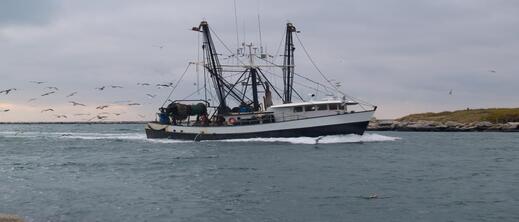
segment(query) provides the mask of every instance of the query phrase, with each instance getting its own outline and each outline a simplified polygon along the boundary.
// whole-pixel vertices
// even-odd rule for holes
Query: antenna
[[[238,57],[240,48],[239,39],[238,19],[237,16],[237,7],[236,0],[234,0],[234,11],[235,21],[236,39],[236,56],[235,56],[237,64],[238,64]]]
[[[257,14],[258,26],[259,36],[260,52],[260,53],[263,58],[263,53],[264,53],[263,49],[262,40],[261,23],[260,14],[260,9],[259,0],[257,2],[258,5],[257,12],[258,10]]]
[[[244,45],[245,44],[247,40],[246,39],[246,24],[244,20],[243,25],[243,38],[242,36],[243,40]],[[245,48],[244,49],[245,51]]]
[[[262,36],[261,27],[261,25],[260,14],[257,15],[258,20],[258,24],[259,38],[260,49],[260,53],[263,54]]]

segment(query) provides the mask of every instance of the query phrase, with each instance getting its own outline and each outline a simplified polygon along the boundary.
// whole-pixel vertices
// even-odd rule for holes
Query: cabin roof
[[[283,104],[270,106],[269,108],[285,108],[299,106],[311,105],[326,104],[337,104],[344,103],[352,105],[354,104],[358,104],[357,102],[351,101],[346,101],[346,102],[339,100],[323,100],[319,101],[312,101],[302,102]]]

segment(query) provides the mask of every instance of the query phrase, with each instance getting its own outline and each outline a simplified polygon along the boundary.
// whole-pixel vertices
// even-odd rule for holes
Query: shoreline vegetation
[[[432,112],[408,115],[398,119],[392,120],[384,120],[372,119],[369,124],[367,130],[372,131],[407,131],[430,132],[519,132],[519,108],[493,108],[489,109],[471,109],[433,113]]]

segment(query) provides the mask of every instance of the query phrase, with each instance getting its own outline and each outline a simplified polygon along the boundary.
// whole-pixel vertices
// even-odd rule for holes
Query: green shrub
[[[413,114],[397,119],[400,121],[412,121],[414,122],[422,120],[423,121],[433,121],[442,122],[453,121],[463,123],[468,123],[482,121],[488,121],[494,123],[519,122],[519,108],[494,108],[490,109],[475,109],[467,110],[447,111],[436,113],[429,112],[427,113]]]

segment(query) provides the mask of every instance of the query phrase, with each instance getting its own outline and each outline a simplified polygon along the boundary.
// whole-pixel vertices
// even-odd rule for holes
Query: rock
[[[379,128],[378,122],[376,122],[370,121],[368,125],[368,129],[374,130],[378,128]]]
[[[512,132],[519,131],[519,122],[509,122],[507,123],[502,125],[502,129],[503,131]]]
[[[445,125],[450,128],[458,128],[462,126],[463,124],[458,122],[452,121],[448,121],[444,123],[446,124]]]
[[[394,128],[393,126],[395,122],[394,120],[373,120],[373,119],[369,122],[368,126],[368,130],[386,131],[390,130],[394,130]]]
[[[479,128],[489,128],[493,126],[493,124],[492,123],[487,121],[482,121],[484,122],[479,122],[475,123],[475,126]]]
[[[368,130],[389,131],[429,131],[462,132],[482,131],[505,132],[519,132],[519,122],[512,122],[504,124],[494,124],[490,122],[486,121],[467,123],[463,123],[452,121],[448,121],[444,123],[435,121],[418,121],[414,122],[389,120],[371,120],[368,126]]]
[[[395,122],[396,121],[390,120],[379,120],[378,122],[379,126],[383,127],[392,126]]]
[[[487,127],[487,131],[491,131],[495,132],[502,131],[504,126],[504,124],[492,124],[494,125],[488,128]]]
[[[4,214],[0,213],[0,222],[23,222],[25,221],[21,218],[15,215],[9,214]]]
[[[437,123],[433,121],[420,121],[412,123],[411,123],[405,127],[407,128],[414,131],[435,131],[436,127],[437,127]]]
[[[400,122],[398,122],[394,124],[394,127],[397,128],[401,128],[408,127],[406,126],[410,124],[411,123],[404,121]]]
[[[470,123],[462,125],[459,129],[462,131],[477,131],[478,127],[477,129],[476,123]]]

